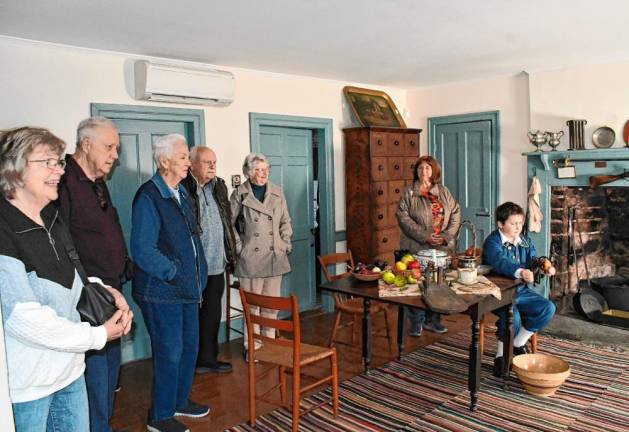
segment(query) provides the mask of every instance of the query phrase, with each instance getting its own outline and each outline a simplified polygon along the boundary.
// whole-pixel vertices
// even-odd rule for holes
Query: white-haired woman
[[[237,248],[239,255],[234,274],[239,278],[242,288],[254,293],[272,296],[280,296],[282,275],[291,271],[288,255],[292,249],[291,239],[292,233],[291,221],[282,187],[269,182],[270,165],[264,154],[252,153],[245,158],[243,166],[243,173],[248,179],[232,193],[231,200],[232,215],[237,236]],[[261,314],[272,319],[278,314],[271,310],[262,309]],[[247,335],[245,331],[243,355],[246,359],[248,346]],[[273,329],[264,329],[264,335],[273,338],[275,335]],[[258,309],[253,311],[254,315],[259,313]],[[255,331],[260,331],[256,326]]]
[[[82,322],[76,308],[83,285],[68,251],[73,247],[69,231],[51,202],[58,198],[57,188],[60,178],[64,173],[65,161],[61,158],[66,144],[46,129],[22,127],[0,132],[0,292],[6,347],[10,394],[17,431],[43,431],[48,430],[89,431],[88,405],[84,377],[84,352],[93,349],[101,349],[107,341],[118,338],[130,330],[131,318],[127,305],[102,326],[94,327]],[[122,309],[120,294],[111,289],[112,293]]]
[[[149,415],[149,431],[188,430],[173,416],[201,417],[209,414],[209,408],[189,400],[195,369],[198,349],[199,305],[207,276],[207,267],[193,209],[188,192],[180,183],[187,175],[190,165],[188,145],[184,137],[177,133],[158,138],[153,144],[153,156],[159,171],[139,188],[133,201],[132,218],[131,251],[136,264],[133,283],[133,296],[140,307],[150,336],[152,350],[153,372],[152,405]]]

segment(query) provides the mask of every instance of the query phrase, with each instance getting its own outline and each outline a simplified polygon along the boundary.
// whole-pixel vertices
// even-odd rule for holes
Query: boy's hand
[[[534,274],[531,270],[527,269],[523,269],[520,274],[520,278],[525,282],[528,283],[533,283],[534,281]]]

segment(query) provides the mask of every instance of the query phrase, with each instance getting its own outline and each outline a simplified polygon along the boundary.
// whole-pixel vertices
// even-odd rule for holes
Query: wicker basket
[[[468,220],[464,220],[461,224],[457,236],[455,246],[455,250],[459,251],[458,250],[458,245],[462,228],[466,226],[471,229],[472,233],[472,246],[474,249],[474,255],[470,256],[466,255],[463,253],[458,253],[453,257],[452,264],[451,268],[456,268],[460,267],[459,261],[463,259],[468,260],[473,257],[476,266],[480,265],[482,261],[482,257],[481,254],[477,254],[477,231],[476,227],[472,222]]]

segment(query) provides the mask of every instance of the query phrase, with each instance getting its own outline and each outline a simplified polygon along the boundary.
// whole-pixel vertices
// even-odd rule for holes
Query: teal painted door
[[[131,218],[132,200],[139,186],[151,178],[156,170],[152,155],[152,143],[157,137],[171,133],[177,133],[187,136],[186,122],[167,122],[136,120],[123,120],[111,119],[119,126],[121,147],[117,165],[107,183],[115,206],[117,208],[125,239],[128,247],[131,233]],[[150,341],[139,307],[133,302],[131,294],[131,283],[127,283],[123,288],[124,294],[134,313],[135,331],[126,336],[122,339],[122,361],[127,362],[151,356]]]
[[[493,168],[496,164],[497,155],[492,149],[492,122],[487,120],[478,121],[446,123],[436,125],[434,130],[435,135],[431,152],[441,165],[443,170],[442,179],[444,185],[448,187],[461,206],[462,214],[462,220],[468,220],[474,223],[477,228],[477,247],[481,247],[484,240],[493,228],[493,216],[496,198],[493,193],[496,181]],[[471,244],[472,236],[469,229],[464,228],[460,235],[458,249],[463,250]]]
[[[292,240],[293,249],[289,258],[292,271],[284,276],[282,283],[282,296],[294,292],[298,298],[300,310],[306,310],[314,308],[316,304],[315,271],[315,250],[313,196],[312,135],[311,130],[291,128],[262,126],[260,130],[260,150],[268,159],[271,165],[270,181],[282,187],[286,198],[289,212],[292,222],[293,233]]]

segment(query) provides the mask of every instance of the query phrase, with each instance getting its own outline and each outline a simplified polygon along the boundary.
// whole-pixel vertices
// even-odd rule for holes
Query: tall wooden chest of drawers
[[[408,129],[373,127],[344,128],[345,146],[346,205],[346,228],[347,246],[352,252],[355,262],[368,263],[377,258],[393,263],[393,251],[399,248],[400,232],[396,216],[397,208],[405,187],[413,186],[414,165],[420,153],[419,149],[421,129]]]

